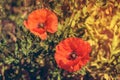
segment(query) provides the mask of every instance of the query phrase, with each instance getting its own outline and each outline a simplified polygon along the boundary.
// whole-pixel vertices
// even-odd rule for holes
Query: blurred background
[[[120,78],[120,0],[0,0],[0,80],[119,80]],[[90,55],[90,60],[88,64],[78,71],[77,72],[73,72],[71,73],[66,71],[59,68],[58,67],[54,59],[55,47],[60,41],[69,37],[78,37],[83,39],[89,42],[92,48],[92,51]],[[31,12],[37,9],[41,9],[42,8],[47,8],[54,12],[57,15],[59,23],[58,24],[58,31],[53,35],[48,34],[48,39],[44,41],[43,41],[38,37],[34,35],[28,30],[27,30],[23,24],[23,22]]]

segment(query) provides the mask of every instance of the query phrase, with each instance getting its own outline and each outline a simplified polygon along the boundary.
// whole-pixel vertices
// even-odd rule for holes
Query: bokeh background
[[[120,78],[120,0],[0,0],[0,80],[119,80]],[[88,64],[78,71],[76,72],[71,72],[71,73],[59,68],[58,67],[54,59],[55,47],[61,40],[63,40],[69,37],[76,37],[81,38],[89,42],[92,48],[92,51],[90,55],[90,60]],[[48,34],[48,36],[47,40],[42,40],[38,37],[33,34],[28,30],[27,30],[23,24],[23,22],[31,12],[35,10],[41,8],[47,8],[54,12],[57,15],[59,23],[58,24],[58,31],[53,35]]]

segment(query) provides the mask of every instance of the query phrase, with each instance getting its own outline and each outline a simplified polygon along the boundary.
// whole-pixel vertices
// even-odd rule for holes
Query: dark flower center
[[[40,23],[39,25],[38,23],[38,28],[42,28],[46,25],[44,23]]]
[[[68,58],[70,60],[74,60],[78,57],[76,53],[74,51],[72,52],[71,53]]]

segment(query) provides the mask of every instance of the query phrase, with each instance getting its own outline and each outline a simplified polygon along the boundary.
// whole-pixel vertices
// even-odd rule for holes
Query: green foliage
[[[108,1],[106,0],[99,1],[99,0],[92,1],[86,0],[19,0],[21,1],[12,0],[6,1],[8,0],[1,0],[0,3],[0,58],[0,79],[3,80],[58,80],[99,80],[97,79],[104,80],[116,80],[120,78],[119,76],[120,72],[120,20],[119,22],[120,16],[120,10],[119,12],[120,6],[120,1],[118,0],[117,1],[113,0]],[[91,55],[90,53],[91,59],[91,61],[79,71],[71,73],[61,69],[59,69],[54,59],[55,47],[60,41],[69,37],[78,37],[83,39],[87,41],[91,44],[92,50]],[[33,34],[28,30],[27,30],[23,24],[23,22],[26,18],[30,12],[41,7],[48,8],[52,10],[58,17],[59,22],[58,25],[58,31],[54,34],[50,35],[48,32],[48,36],[47,40],[43,41]]]

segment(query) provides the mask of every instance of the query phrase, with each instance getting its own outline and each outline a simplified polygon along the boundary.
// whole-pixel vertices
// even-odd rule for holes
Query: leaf
[[[5,57],[5,63],[10,64],[14,61],[15,61],[15,59],[11,57],[7,57],[6,59]]]
[[[87,7],[83,7],[83,10],[82,11],[85,16],[87,12]]]
[[[120,42],[119,35],[115,34],[115,33],[118,29],[117,30],[117,26],[113,29],[115,30],[113,40],[112,38],[112,43],[110,47],[111,55],[111,56],[119,53],[120,52],[120,48],[118,48]]]
[[[104,74],[104,76],[105,80],[109,80],[109,78],[108,74]]]
[[[92,61],[91,66],[95,66],[97,69],[101,67],[95,62],[93,62]]]
[[[74,27],[76,23],[74,19],[71,24],[71,27]]]
[[[118,16],[117,15],[113,17],[110,23],[110,29],[112,29],[115,25],[118,19]]]
[[[61,80],[60,74],[59,76],[58,74],[57,80]]]
[[[116,54],[120,53],[120,49],[116,49],[115,52],[114,50],[112,54],[116,55]]]

